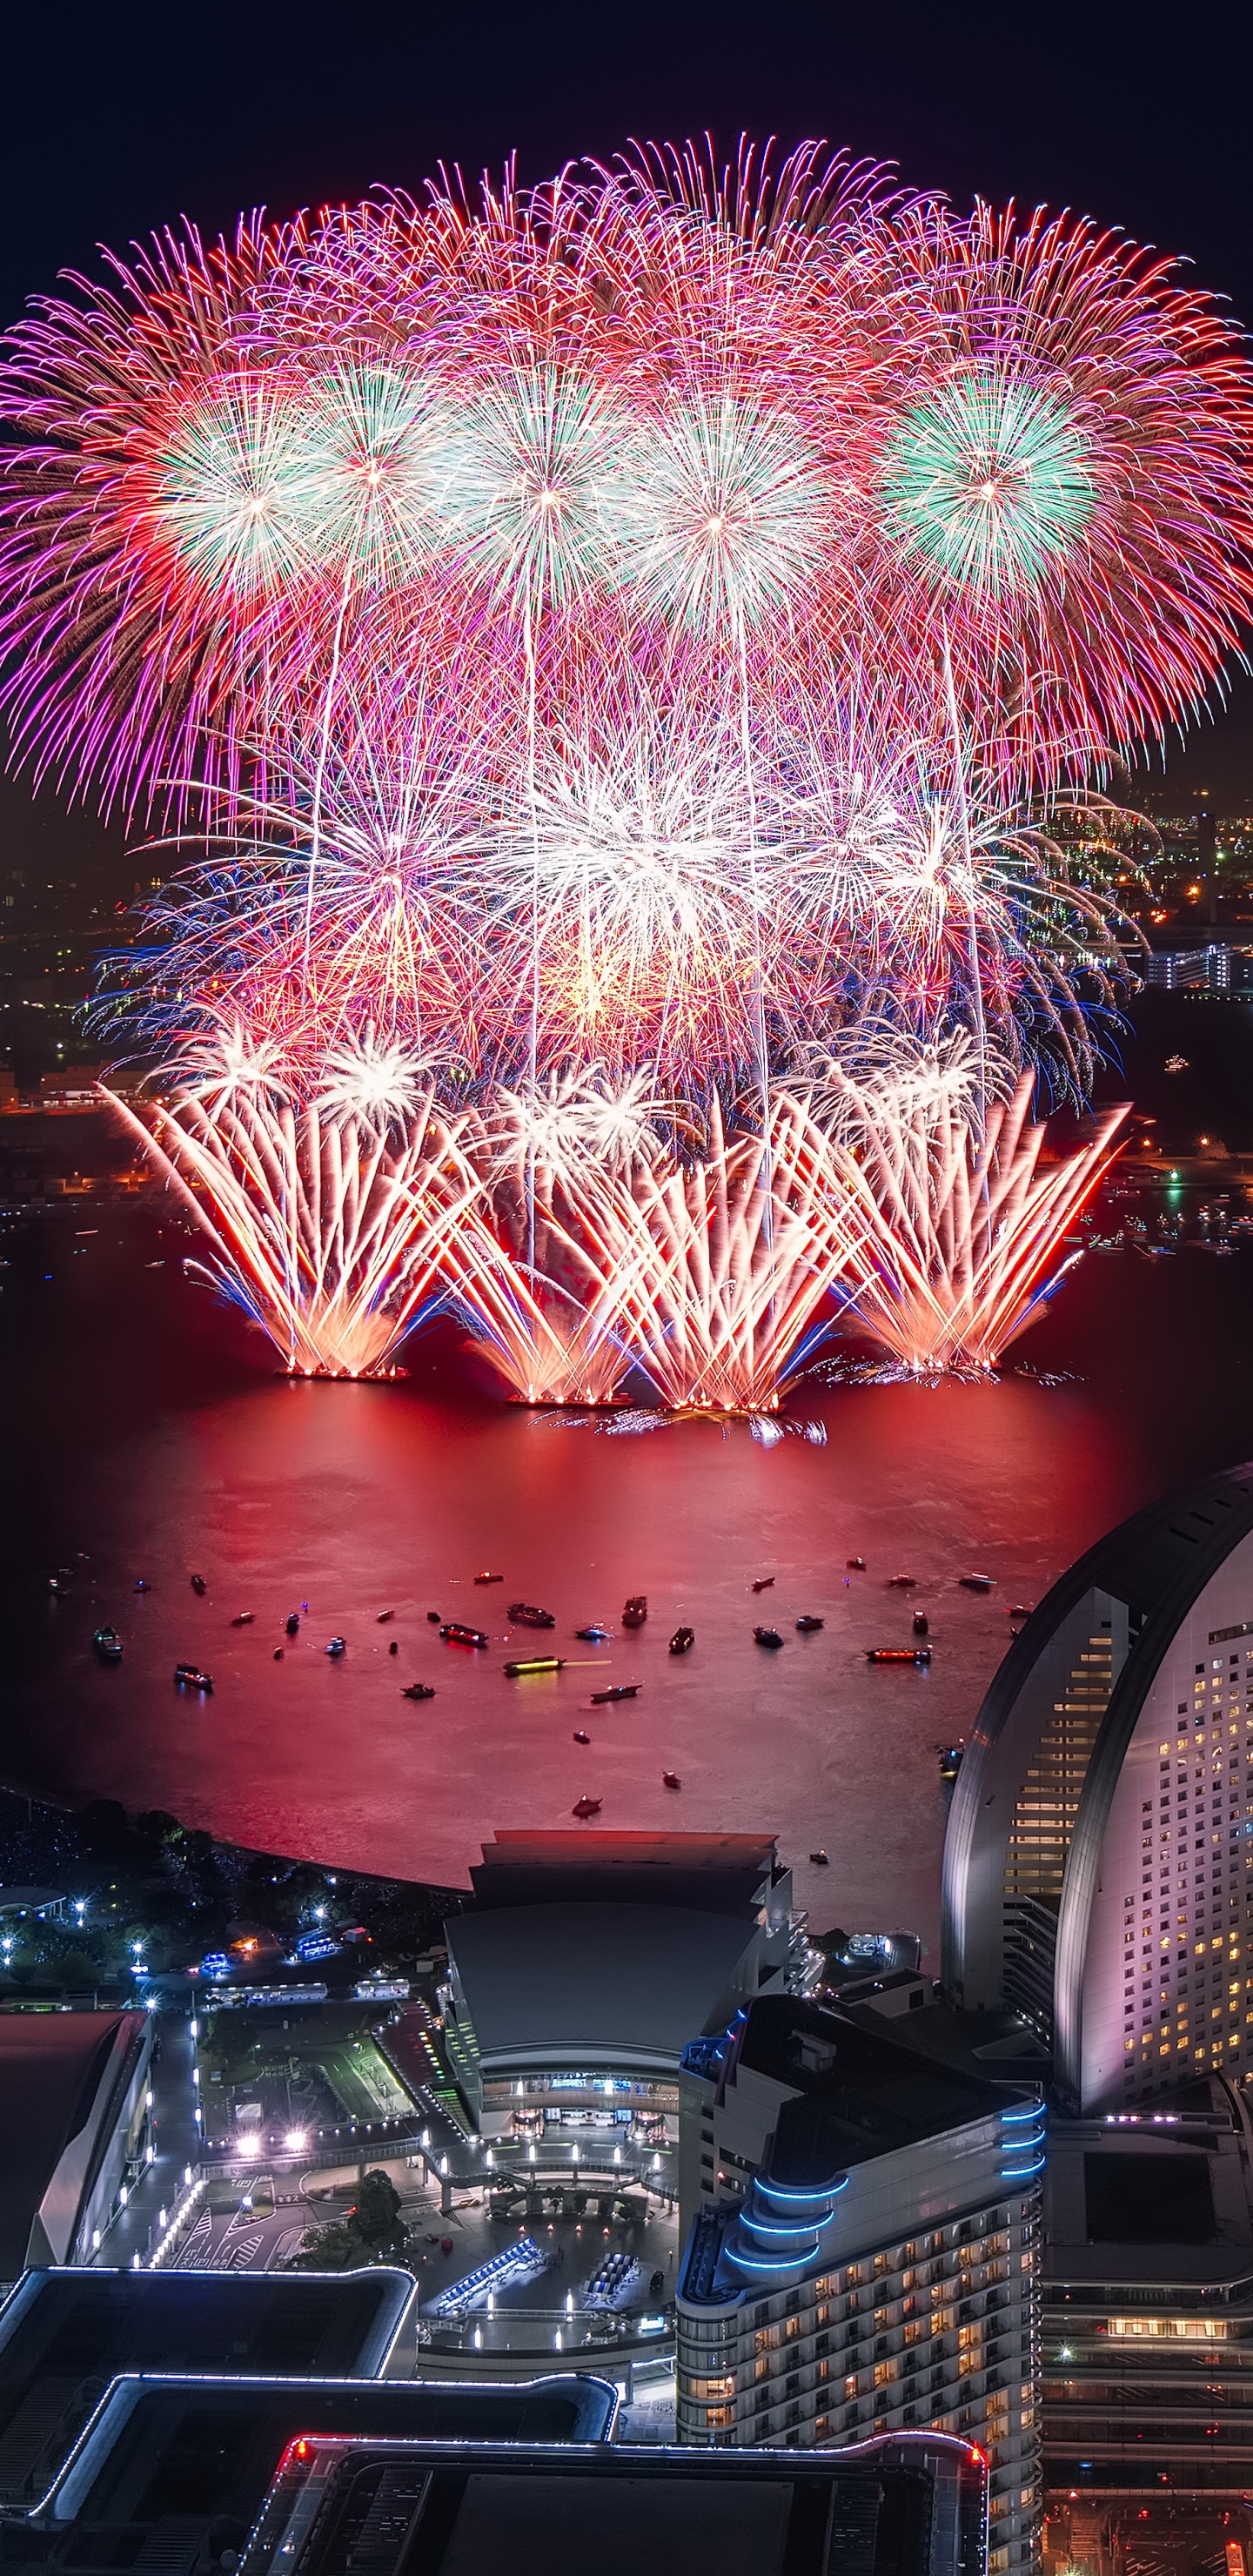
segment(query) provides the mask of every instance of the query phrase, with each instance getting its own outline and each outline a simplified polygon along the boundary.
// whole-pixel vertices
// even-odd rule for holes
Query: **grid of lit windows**
[[[844,2442],[905,2425],[924,2426],[976,2439],[989,2451],[991,2525],[1033,2516],[1038,2503],[1038,2455],[1030,2316],[1038,2266],[1039,2208],[1033,2195],[868,2255],[731,2314],[683,2318],[678,2389],[679,2438],[717,2444],[769,2441]]]
[[[1128,2097],[1178,2083],[1182,2075],[1243,2065],[1253,2053],[1253,1792],[1253,1645],[1214,1638],[1208,1658],[1194,1667],[1192,1703],[1177,1703],[1175,1729],[1158,1744],[1156,1797],[1146,1775],[1140,1805],[1141,1889],[1125,1896],[1123,1910],[1123,2088]]]

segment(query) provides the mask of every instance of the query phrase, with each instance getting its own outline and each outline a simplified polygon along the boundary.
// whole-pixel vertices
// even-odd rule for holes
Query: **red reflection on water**
[[[778,1831],[819,1924],[878,1920],[889,1887],[892,1912],[933,1937],[943,1809],[935,1747],[965,1728],[1007,1640],[1006,1603],[1036,1598],[1063,1562],[1133,1501],[1116,1440],[1079,1389],[1046,1391],[1012,1380],[996,1388],[838,1390],[819,1401],[828,1447],[789,1438],[767,1452],[739,1425],[688,1423],[631,1439],[560,1427],[512,1407],[467,1412],[386,1387],[269,1382],[126,1441],[102,1463],[90,1515],[109,1535],[92,1568],[92,1600],[107,1601],[127,1640],[123,1668],[102,1673],[89,1653],[91,1617],[66,1609],[34,1690],[22,1774],[29,1782],[163,1808],[248,1843],[456,1885],[495,1826],[564,1825],[583,1791],[602,1798],[602,1826]],[[507,1601],[539,1600],[558,1616],[551,1650],[577,1660],[558,1676],[506,1682],[505,1654],[530,1651],[525,1631],[508,1640]],[[867,1646],[906,1640],[914,1608],[927,1608],[934,1661],[927,1672],[868,1668]],[[427,1610],[488,1626],[491,1650],[460,1654],[437,1638]],[[769,1572],[768,1615],[786,1641],[773,1657],[755,1645],[753,1579]],[[169,1678],[180,1656],[215,1674],[212,1701],[177,1698]],[[587,1713],[591,1687],[641,1681],[639,1699]],[[622,1601],[637,1590],[650,1600],[647,1627],[622,1634]],[[620,1632],[602,1649],[576,1643],[573,1631],[595,1618]],[[971,1596],[957,1580],[974,1567],[997,1578],[991,1595]],[[671,1659],[667,1640],[680,1621],[696,1629],[693,1652]],[[437,1698],[418,1707],[400,1696],[409,1680],[434,1682]],[[506,1580],[487,1594],[472,1579],[489,1562]],[[908,1597],[886,1587],[900,1570],[919,1577]],[[822,1615],[820,1634],[796,1635],[801,1613]],[[305,1601],[298,1637],[287,1641],[282,1622]],[[844,1579],[848,1555],[864,1555],[867,1573]],[[806,1854],[823,1846],[834,1867],[810,1869]],[[681,1775],[681,1800],[663,1786],[665,1768]],[[204,1600],[190,1588],[193,1567],[209,1577]],[[129,1596],[138,1569],[153,1590]]]

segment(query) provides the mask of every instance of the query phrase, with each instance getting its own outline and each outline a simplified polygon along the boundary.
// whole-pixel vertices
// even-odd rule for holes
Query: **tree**
[[[389,2177],[379,2169],[371,2169],[363,2175],[354,2207],[349,2211],[346,2223],[348,2228],[370,2252],[381,2253],[385,2248],[398,2250],[403,2246],[405,2231],[400,2215],[402,2206],[400,2197]]]
[[[290,2258],[289,2268],[342,2271],[385,2260],[404,2253],[406,2241],[401,2199],[389,2177],[379,2169],[369,2169],[362,2177],[355,2203],[342,2222],[334,2222],[309,2230],[298,2252]]]

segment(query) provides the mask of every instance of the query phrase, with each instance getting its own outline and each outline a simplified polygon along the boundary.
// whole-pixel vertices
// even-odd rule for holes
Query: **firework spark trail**
[[[1093,1138],[1052,1165],[1040,1166],[1046,1126],[1028,1124],[1035,1075],[1029,1071],[1018,1080],[1011,1098],[993,1103],[979,1129],[943,1088],[893,1101],[890,1085],[877,1091],[847,1088],[842,1108],[843,1137],[832,1136],[830,1172],[836,1188],[854,1198],[865,1224],[849,1312],[910,1371],[926,1375],[956,1364],[991,1370],[1077,1257],[1060,1259],[1063,1236],[1109,1166],[1127,1104],[1101,1114]]]
[[[208,839],[208,858],[159,893],[99,1012],[175,1082],[163,1158],[212,1238],[215,1265],[296,1365],[378,1367],[424,1301],[452,1296],[520,1393],[610,1395],[635,1357],[670,1400],[772,1405],[834,1291],[913,1366],[988,1365],[1039,1304],[1066,1223],[1108,1158],[1116,1119],[1078,1154],[1046,1167],[1028,1112],[1031,1072],[1082,1101],[1121,977],[1108,834],[1067,855],[1044,811],[1109,756],[1195,711],[1253,606],[1253,366],[1226,316],[1164,263],[1076,218],[952,211],[808,145],[776,172],[744,146],[731,166],[690,145],[469,197],[458,179],[284,227],[247,219],[229,245],[167,235],[20,322],[0,371],[0,417],[12,432],[0,498],[0,696],[19,759]],[[874,1029],[915,1059],[874,1075]],[[966,1027],[966,1074],[942,1051]]]
[[[982,729],[1017,788],[1189,713],[1235,646],[1253,593],[1252,374],[1233,324],[1166,264],[1071,217],[955,216],[808,148],[774,177],[745,152],[734,170],[665,150],[527,195],[510,182],[472,212],[454,179],[420,211],[393,200],[286,227],[244,220],[232,245],[161,236],[96,288],[80,280],[16,327],[0,381],[0,414],[14,426],[0,541],[0,629],[15,658],[5,697],[20,752],[134,805],[204,774],[234,782],[246,733],[280,760],[288,722],[333,722],[338,664],[362,616],[380,609],[398,631],[453,615],[502,663],[552,669],[558,705],[567,694],[585,617],[610,615],[628,649],[697,639],[743,669],[756,708],[770,703],[778,672],[833,651],[911,682],[947,627],[963,724]]]
[[[825,1140],[799,1102],[773,1102],[770,1135],[728,1132],[717,1099],[710,1104],[706,1145],[700,1157],[680,1167],[639,1164],[612,1194],[608,1209],[614,1262],[630,1285],[626,1313],[636,1356],[667,1405],[761,1412],[775,1409],[822,1302],[854,1261],[863,1219],[853,1196],[833,1185]]]
[[[664,1151],[656,1121],[676,1116],[679,1105],[657,1096],[644,1073],[617,1091],[598,1067],[576,1075],[552,1077],[542,1091],[497,1088],[479,1117],[464,1124],[463,1139],[484,1181],[491,1222],[477,1206],[459,1227],[447,1258],[455,1305],[515,1394],[527,1402],[608,1404],[637,1357],[634,1321],[646,1299],[649,1246],[624,1234],[619,1211],[632,1167],[646,1167]]]
[[[1015,782],[1084,773],[1107,745],[1160,739],[1170,720],[1193,712],[1239,640],[1253,595],[1250,374],[1239,331],[1216,303],[1177,281],[1177,264],[1071,214],[1018,216],[978,202],[965,222],[934,208],[899,225],[900,252],[942,328],[942,363],[931,347],[879,453],[878,491],[887,567],[880,608],[917,652],[942,619],[951,635],[963,720],[982,728],[990,755]]]
[[[386,1129],[256,1094],[236,1105],[186,1094],[165,1111],[155,1134],[115,1093],[101,1095],[139,1141],[208,1237],[213,1258],[189,1266],[248,1312],[274,1344],[290,1374],[359,1378],[382,1373],[424,1304],[444,1295],[447,1248],[482,1186],[427,1098],[394,1149]]]

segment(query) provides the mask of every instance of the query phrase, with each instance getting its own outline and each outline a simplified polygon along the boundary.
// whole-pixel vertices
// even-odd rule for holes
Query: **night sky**
[[[729,149],[741,127],[789,145],[812,134],[897,163],[908,182],[945,187],[960,208],[974,195],[1070,205],[1193,260],[1197,276],[1253,324],[1253,169],[1249,21],[1244,1],[1178,8],[937,0],[925,8],[888,0],[740,1],[580,0],[580,5],[503,7],[500,0],[415,0],[407,7],[244,0],[90,7],[24,0],[6,14],[0,163],[0,308],[11,317],[65,265],[90,265],[97,241],[119,244],[183,213],[212,231],[255,202],[281,216],[389,183],[416,189],[442,157],[475,174],[515,149],[524,181],[586,152],[606,157],[631,136],[678,137],[708,128]],[[1209,784],[1222,806],[1253,796],[1253,683],[1237,682],[1229,711],[1170,758],[1171,785]],[[0,794],[0,854],[31,838],[61,865],[90,846],[91,832],[32,816],[12,792]]]

